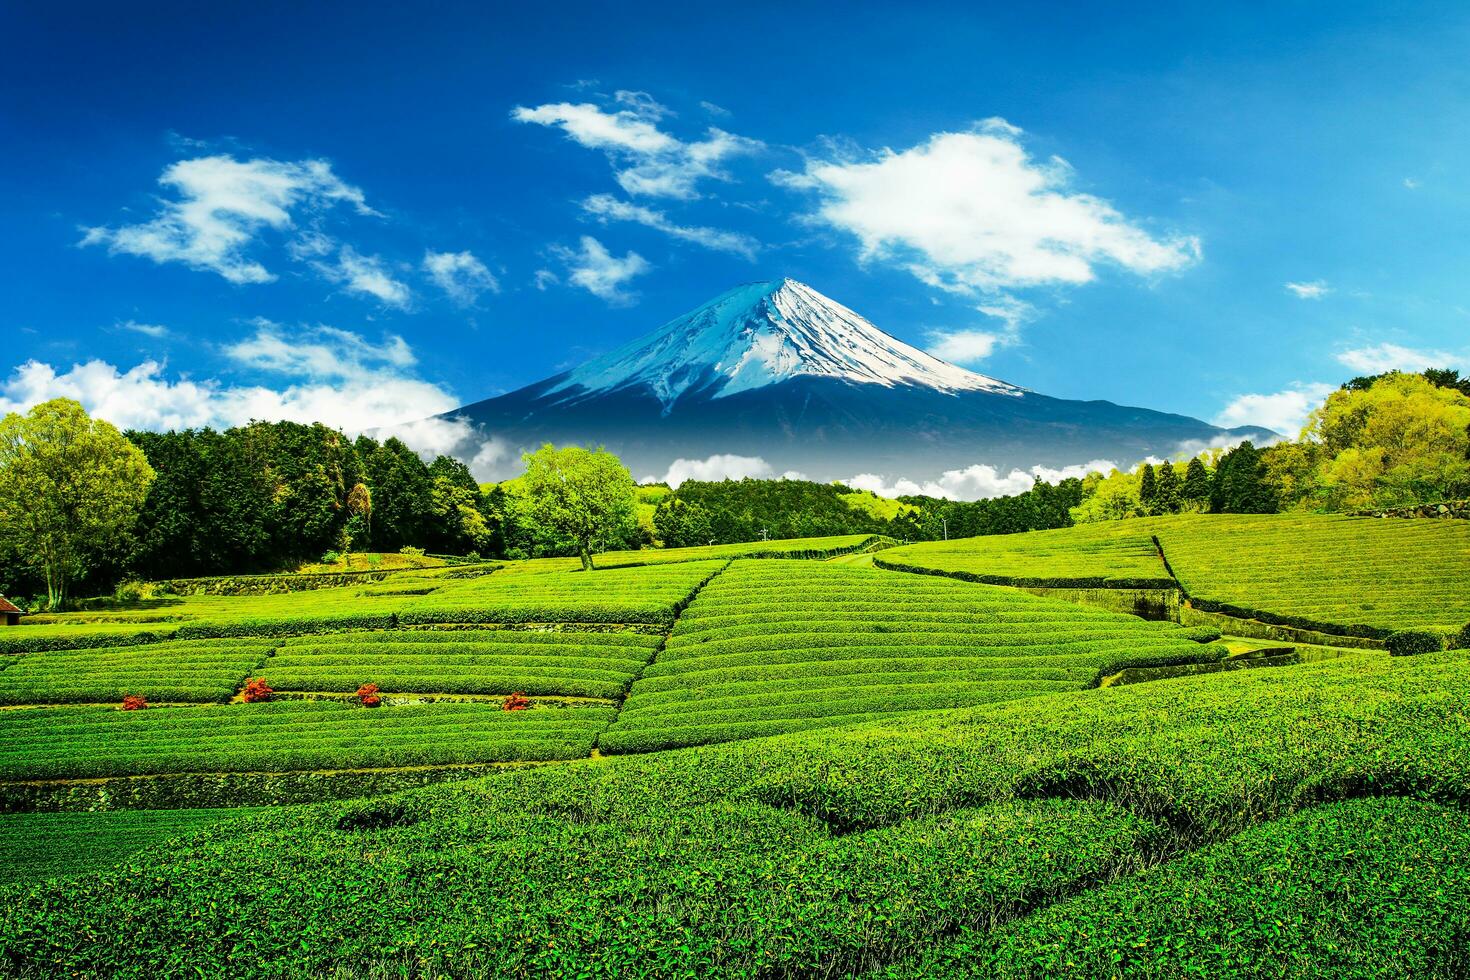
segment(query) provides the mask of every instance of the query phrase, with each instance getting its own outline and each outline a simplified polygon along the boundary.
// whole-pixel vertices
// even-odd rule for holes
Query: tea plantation
[[[971,977],[1464,977],[1470,960],[1470,649],[1391,657],[1383,651],[1315,648],[1287,658],[1269,643],[1241,644],[1211,627],[1152,621],[1006,587],[1181,588],[1196,607],[1370,632],[1429,626],[1447,634],[1468,619],[1465,522],[1214,516],[1160,519],[879,550],[875,569],[842,560],[889,544],[871,536],[686,549],[580,572],[558,559],[403,570],[375,580],[269,592],[266,583],[107,605],[0,632],[0,974],[26,976]],[[146,709],[118,710],[124,696],[146,699]]]
[[[1087,524],[1065,529],[918,544],[886,551],[877,560],[881,567],[946,574],[973,581],[1044,587],[1182,588],[1194,608],[1270,623],[1380,640],[1397,630],[1419,628],[1458,631],[1470,618],[1470,522],[1461,520],[1387,519],[1333,515],[1189,515]]]

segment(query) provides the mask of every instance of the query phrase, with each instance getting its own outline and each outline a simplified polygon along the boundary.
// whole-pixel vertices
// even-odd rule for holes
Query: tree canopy
[[[585,570],[593,569],[592,552],[601,539],[626,535],[628,526],[635,523],[635,485],[631,474],[616,456],[602,449],[590,450],[579,447],[556,448],[546,443],[541,449],[523,454],[527,469],[523,479],[530,519],[573,541]]]
[[[36,405],[26,416],[10,413],[0,420],[0,547],[41,568],[51,609],[64,605],[70,584],[100,550],[121,544],[133,529],[155,474],[142,452],[108,422],[91,419],[80,404],[70,399],[56,399]]]

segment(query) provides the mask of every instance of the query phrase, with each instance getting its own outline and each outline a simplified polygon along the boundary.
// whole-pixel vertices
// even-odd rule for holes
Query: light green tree
[[[634,521],[636,497],[634,479],[617,456],[602,449],[593,451],[578,447],[557,448],[547,443],[537,451],[523,454],[527,469],[523,482],[530,517],[548,529],[573,541],[579,553],[584,571],[593,569],[592,549],[599,539],[620,538]]]
[[[56,399],[37,405],[26,415],[11,413],[0,419],[0,543],[43,568],[51,609],[63,606],[70,582],[83,571],[87,557],[126,538],[134,525],[155,474],[142,452],[109,423],[89,418],[81,404],[69,399]]]

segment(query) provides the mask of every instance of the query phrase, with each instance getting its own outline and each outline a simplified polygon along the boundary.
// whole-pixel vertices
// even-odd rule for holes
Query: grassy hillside
[[[1195,607],[1287,625],[1379,638],[1395,630],[1425,627],[1453,630],[1470,620],[1470,522],[1460,520],[1359,518],[1333,515],[1190,515],[1080,525],[1074,528],[911,545],[886,552],[877,559],[879,565],[947,574],[978,581],[1017,585],[1096,587],[1170,586],[1169,568]]]
[[[619,977],[829,975],[1126,976],[1449,977],[1461,975],[1470,921],[1470,828],[1460,809],[1470,782],[1469,663],[1458,653],[1408,659],[1364,655],[1325,664],[1059,694],[895,721],[651,755],[590,760],[366,801],[270,811],[125,860],[108,874],[18,885],[5,892],[0,944],[11,967],[156,974],[173,966],[215,974],[385,972]],[[73,937],[125,932],[128,944],[77,943]]]

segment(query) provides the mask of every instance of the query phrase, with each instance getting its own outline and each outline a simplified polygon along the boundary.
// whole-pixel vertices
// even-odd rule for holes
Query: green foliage
[[[370,712],[344,702],[287,700],[253,704],[165,708],[126,712],[107,707],[55,707],[6,712],[0,749],[0,780],[84,778],[194,772],[261,772],[441,765],[506,761],[565,759],[587,756],[599,731],[611,720],[611,708],[591,707],[504,712],[494,703],[443,703],[384,707]]]
[[[667,548],[682,548],[713,544],[711,518],[708,511],[699,503],[686,503],[683,499],[673,498],[656,509],[653,519],[654,526],[660,542]]]
[[[60,397],[35,406],[24,416],[12,412],[0,419],[0,548],[10,560],[42,569],[51,610],[62,608],[70,585],[105,548],[116,548],[127,541],[155,475],[143,454],[109,423],[89,418],[79,403]]]
[[[876,560],[880,567],[919,572],[936,572],[969,581],[1014,586],[1088,588],[1173,588],[1175,584],[1160,558],[1148,526],[1136,522],[1092,522],[1072,528],[1032,532],[1020,535],[981,537],[912,545],[887,551]]]
[[[0,883],[43,880],[103,868],[118,863],[144,848],[155,846],[225,820],[243,818],[259,811],[245,807],[226,809],[188,809],[103,812],[0,814]]]
[[[604,450],[591,451],[578,447],[556,448],[547,443],[540,450],[522,455],[527,467],[523,485],[528,503],[527,514],[531,520],[574,542],[585,571],[593,568],[592,551],[602,539],[621,538],[634,522],[635,486],[631,476],[618,458]]]
[[[1185,476],[1180,495],[1183,506],[1193,510],[1202,510],[1208,505],[1211,494],[1211,476],[1202,459],[1198,457],[1192,457],[1188,462]]]
[[[1287,669],[1246,671],[1099,691],[1081,691],[670,753],[577,762],[407,793],[388,800],[270,811],[134,857],[106,874],[13,887],[0,933],[13,972],[270,974],[411,969],[427,975],[646,977],[852,976],[871,971],[944,976],[991,968],[1020,976],[1173,976],[1458,976],[1470,837],[1462,812],[1470,769],[1463,705],[1470,692],[1470,661],[1444,653],[1403,661],[1369,655]],[[127,932],[128,943],[82,940]]]
[[[1470,397],[1456,371],[1429,371],[1422,375],[1393,372],[1352,382],[1332,394],[1312,416],[1303,434],[1303,451],[1272,450],[1269,457],[1274,482],[1282,487],[1284,498],[1289,505],[1334,510],[1376,509],[1436,502],[1470,495]]]
[[[913,711],[960,707],[1074,689],[1096,683],[1099,676],[1129,666],[1220,660],[1224,649],[1203,647],[1175,627],[1042,599],[1017,592],[849,567],[778,561],[738,562],[712,582],[683,613],[668,644],[635,683],[615,724],[599,741],[605,751],[645,751],[768,735]]]
[[[243,640],[224,642],[207,640],[29,653],[0,671],[0,705],[83,703],[118,703],[128,694],[145,696],[151,705],[167,702],[227,702],[248,676],[258,668],[272,648],[271,641]]]
[[[1385,645],[1392,656],[1413,656],[1442,651],[1447,646],[1447,636],[1442,632],[1418,629],[1393,631],[1386,638]]]
[[[990,935],[967,926],[955,940],[884,974],[892,978],[1058,978],[1211,976],[1216,977],[1452,978],[1465,975],[1465,951],[1459,940],[1470,927],[1470,818],[1456,808],[1403,799],[1363,799],[1334,804],[1269,823],[1166,865],[1063,902]]]
[[[1267,477],[1267,469],[1261,453],[1249,440],[1224,453],[1217,466],[1212,486],[1210,505],[1212,512],[1220,513],[1258,514],[1273,513],[1278,509],[1278,501]]]

